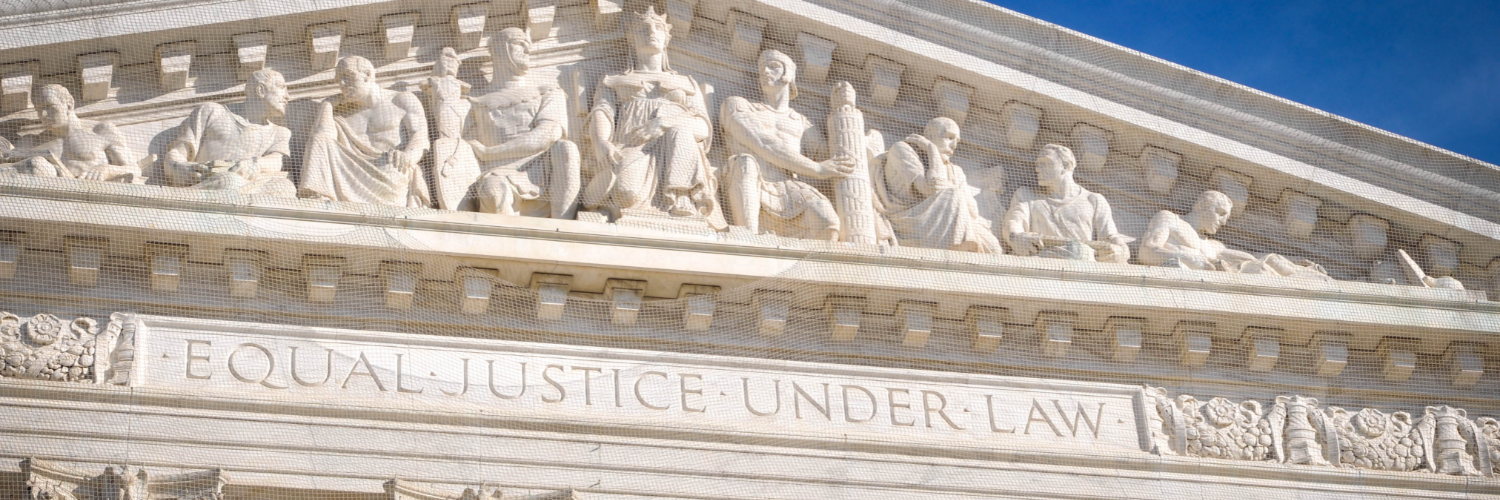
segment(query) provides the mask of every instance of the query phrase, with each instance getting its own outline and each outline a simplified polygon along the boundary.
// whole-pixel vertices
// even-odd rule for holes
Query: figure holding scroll
[[[199,105],[178,128],[177,137],[168,147],[163,167],[169,184],[207,190],[221,190],[281,197],[296,197],[297,189],[283,170],[283,162],[290,153],[290,130],[270,120],[285,115],[289,98],[283,76],[273,69],[262,69],[252,73],[246,83],[246,101],[240,105],[238,114],[218,102]]]
[[[1043,147],[1036,161],[1038,188],[1020,187],[1013,196],[1002,229],[1005,242],[1016,255],[1123,263],[1129,260],[1128,244],[1133,239],[1117,231],[1108,201],[1101,195],[1088,191],[1074,181],[1073,176],[1077,163],[1072,151],[1064,146],[1050,144]]]

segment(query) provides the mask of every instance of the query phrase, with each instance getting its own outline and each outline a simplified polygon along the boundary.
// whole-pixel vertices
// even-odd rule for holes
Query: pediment
[[[1488,289],[1489,260],[1500,253],[1492,241],[1500,237],[1493,167],[1299,106],[990,6],[957,2],[916,4],[853,2],[673,2],[657,6],[679,27],[671,46],[674,68],[712,87],[711,110],[729,96],[757,94],[751,75],[760,48],[777,48],[801,64],[800,97],[793,105],[817,123],[824,122],[829,84],[838,80],[855,83],[869,127],[883,132],[888,144],[919,131],[929,118],[948,114],[962,121],[964,142],[955,157],[966,169],[984,215],[1001,219],[1012,191],[1036,181],[1030,167],[1041,143],[1068,144],[1084,159],[1078,181],[1111,199],[1122,233],[1139,237],[1157,210],[1186,211],[1203,189],[1217,189],[1245,202],[1220,236],[1236,248],[1313,258],[1341,280],[1368,280],[1374,261],[1393,262],[1396,247],[1424,260],[1432,246],[1455,249],[1463,264],[1453,273],[1473,288]],[[285,122],[300,136],[312,118],[312,101],[334,93],[331,71],[309,67],[316,30],[337,27],[336,53],[370,55],[386,85],[414,89],[443,46],[471,43],[455,32],[474,29],[473,9],[457,2],[429,2],[411,9],[378,2],[321,10],[287,7],[269,17],[241,18],[231,12],[192,29],[161,29],[204,6],[189,2],[117,2],[107,7],[128,29],[109,37],[84,40],[58,25],[20,23],[34,12],[11,15],[10,43],[37,43],[42,50],[15,47],[0,52],[8,82],[5,121],[11,136],[36,129],[29,87],[55,81],[85,95],[84,80],[105,72],[107,91],[79,106],[81,117],[117,123],[136,151],[160,155],[175,122],[204,100],[234,102],[243,88],[236,66],[262,42],[260,64],[286,72],[295,100]],[[575,74],[588,97],[602,74],[625,67],[629,54],[618,28],[622,15],[646,5],[585,4],[534,2],[485,5],[486,34],[510,25],[549,29],[552,37],[538,36],[534,79],[558,84]],[[192,87],[162,89],[163,46],[190,53],[186,74]],[[481,85],[488,69],[486,49],[474,47],[462,52],[469,64],[460,78]],[[403,23],[409,23],[409,57],[384,58]],[[260,43],[225,33],[263,34]],[[723,165],[725,148],[717,148],[710,161]],[[50,13],[64,24],[69,12]],[[32,32],[53,29],[50,39]]]

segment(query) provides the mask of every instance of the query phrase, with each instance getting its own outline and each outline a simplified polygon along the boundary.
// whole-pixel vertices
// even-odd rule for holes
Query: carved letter
[[[404,387],[404,381],[403,354],[398,353],[396,362],[397,368],[397,389],[398,393],[410,393],[419,394],[425,389],[419,388],[414,390],[408,389]]]
[[[634,392],[638,402],[644,407],[655,410],[666,410],[670,408],[670,402],[664,406],[656,406],[651,404],[646,401],[641,391],[641,382],[648,376],[657,376],[666,380],[670,379],[666,373],[654,371],[650,371],[642,374],[637,380],[634,385]]]
[[[602,368],[582,367],[576,367],[571,367],[572,370],[583,372],[584,380],[585,405],[588,406],[592,405],[591,398],[592,393],[591,386],[591,373],[602,373]]]
[[[985,395],[988,414],[989,425],[991,432],[1014,434],[1016,429],[1013,427],[1007,430],[998,428],[995,422],[995,411],[993,407],[993,395]]]
[[[1102,410],[1104,403],[1099,403],[1099,407],[1096,413],[1095,419],[1091,421],[1087,416],[1084,408],[1082,404],[1078,402],[1078,408],[1074,418],[1070,423],[1066,417],[1066,413],[1058,400],[1054,399],[1053,403],[1062,418],[1063,423],[1069,428],[1071,435],[1075,437],[1078,429],[1078,422],[1081,417],[1084,424],[1093,432],[1093,436],[1097,439],[1099,430],[1099,424],[1102,420]]]
[[[680,391],[681,407],[684,412],[697,412],[701,413],[706,412],[706,407],[696,408],[689,407],[688,394],[695,394],[702,398],[703,393],[703,389],[689,389],[687,385],[687,379],[692,378],[702,381],[702,375],[692,374],[680,374]]]
[[[271,351],[267,347],[252,343],[246,343],[238,346],[232,351],[227,360],[226,365],[231,374],[237,379],[243,382],[250,383],[257,383],[263,386],[274,389],[286,389],[286,386],[277,386],[269,381],[270,377],[274,374],[274,357]],[[235,365],[234,361],[239,352],[246,347],[257,349],[263,353],[267,360],[268,365],[265,373],[258,381],[242,375]]]
[[[1033,404],[1028,416],[1026,427],[1023,433],[1029,435],[1032,422],[1045,422],[1058,437],[1064,436],[1046,413],[1043,407],[1033,398]],[[1040,418],[1036,417],[1040,414]]]
[[[781,408],[779,384],[779,379],[773,379],[775,391],[775,409],[768,412],[762,412],[755,409],[750,402],[750,391],[748,385],[748,377],[742,377],[743,396],[746,409],[756,416],[767,416],[777,414]]]
[[[924,418],[926,427],[931,428],[931,417],[933,412],[936,412],[938,416],[952,428],[956,430],[965,430],[957,425],[943,412],[946,406],[946,399],[941,393],[934,391],[922,390],[922,395],[924,411]],[[932,406],[930,396],[936,396],[938,400],[939,404],[935,410]]]
[[[447,391],[439,387],[440,391],[449,396],[457,396],[466,394],[470,386],[469,379],[469,358],[462,358],[463,385],[461,391],[455,393]]]
[[[824,414],[827,419],[831,420],[831,413],[829,407],[829,383],[823,383],[824,393],[824,403],[820,405],[793,380],[792,385],[794,392],[794,413],[797,419],[801,419],[800,406],[800,400],[805,399],[820,413]]]
[[[297,372],[297,346],[289,346],[290,354],[290,370],[293,380],[302,386],[309,387],[321,386],[330,380],[332,370],[332,359],[333,349],[327,349],[327,360],[325,366],[325,379],[316,383],[310,383],[300,378]]]
[[[560,365],[549,365],[541,372],[545,382],[554,387],[558,391],[558,396],[554,399],[550,399],[545,395],[541,397],[541,401],[548,403],[555,403],[563,401],[566,396],[566,392],[564,388],[561,384],[550,377],[548,372],[552,369],[564,370],[565,368]]]
[[[520,389],[517,394],[508,396],[500,393],[494,385],[495,377],[493,369],[494,360],[488,360],[489,375],[488,384],[490,392],[494,395],[503,399],[512,400],[519,398],[525,393],[527,387],[526,380],[526,363],[520,363],[521,380],[520,385]]]
[[[346,389],[350,381],[354,375],[368,375],[374,382],[380,391],[387,391],[383,384],[379,379],[372,366],[363,352],[361,352],[359,358],[351,367],[340,389]],[[366,367],[366,372],[356,372],[356,370],[362,364]]]
[[[872,420],[878,412],[878,403],[875,395],[869,390],[857,385],[841,385],[842,391],[843,406],[846,422],[866,422]],[[856,419],[852,416],[849,403],[850,399],[850,388],[855,389],[865,394],[869,401],[871,406],[869,416],[861,419]]]
[[[210,356],[199,356],[194,354],[193,347],[199,345],[211,346],[211,342],[207,341],[193,340],[187,340],[186,353],[186,366],[185,375],[187,379],[197,379],[208,380],[211,376],[211,370],[208,374],[198,375],[192,371],[194,361],[210,361]]]
[[[897,426],[914,426],[915,421],[906,422],[902,422],[898,420],[896,412],[897,408],[906,409],[910,409],[910,402],[897,403],[893,396],[898,392],[909,396],[909,391],[905,389],[897,389],[887,388],[888,394],[888,401],[891,424]]]

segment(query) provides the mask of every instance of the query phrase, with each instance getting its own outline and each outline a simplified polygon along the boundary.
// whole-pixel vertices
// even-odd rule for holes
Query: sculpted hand
[[[1027,250],[1033,253],[1039,251],[1044,247],[1043,238],[1039,233],[1031,232],[1023,232],[1012,235],[1012,242],[1014,246],[1019,247],[1014,250]]]
[[[909,135],[905,139],[905,141],[911,143],[916,146],[923,147],[931,147],[935,145],[923,135],[914,133]]]
[[[255,177],[259,170],[258,167],[253,159],[237,161],[228,171],[246,179],[251,180]]]
[[[120,174],[117,168],[111,165],[102,165],[93,168],[83,173],[79,178],[87,180],[99,180],[103,181]]]
[[[846,156],[838,156],[819,163],[819,170],[827,178],[843,178],[853,173],[858,166],[857,162],[853,158]]]

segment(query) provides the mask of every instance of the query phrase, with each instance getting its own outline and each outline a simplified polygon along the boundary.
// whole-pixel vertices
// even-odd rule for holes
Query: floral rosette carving
[[[1416,470],[1424,465],[1425,448],[1422,434],[1412,431],[1417,427],[1410,414],[1403,412],[1388,414],[1372,408],[1363,409],[1351,414],[1339,407],[1329,407],[1326,412],[1338,437],[1338,465],[1365,469],[1403,471]]]
[[[1186,419],[1187,455],[1204,457],[1243,460],[1267,460],[1273,458],[1272,447],[1274,443],[1271,426],[1260,403],[1255,401],[1247,401],[1238,404],[1221,397],[1213,398],[1206,403],[1200,403],[1190,396],[1178,396],[1179,413]]]
[[[97,353],[96,338],[99,329],[97,321],[89,318],[78,318],[69,323],[51,314],[39,314],[22,322],[18,316],[10,313],[0,313],[0,377],[77,382],[93,382]]]

